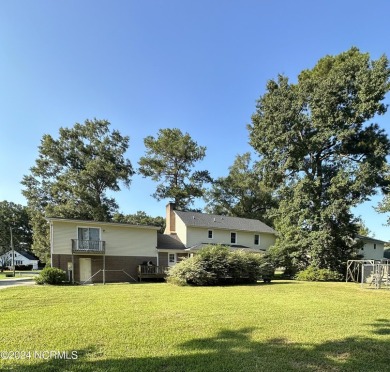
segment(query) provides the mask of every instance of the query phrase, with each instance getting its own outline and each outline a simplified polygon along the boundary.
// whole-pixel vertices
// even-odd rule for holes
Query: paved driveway
[[[18,286],[33,285],[35,284],[35,280],[32,278],[26,278],[24,279],[10,279],[0,280],[0,290],[3,289],[11,287]]]

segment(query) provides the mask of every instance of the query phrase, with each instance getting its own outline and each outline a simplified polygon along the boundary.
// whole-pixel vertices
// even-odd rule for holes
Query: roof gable
[[[18,256],[22,256],[31,261],[39,261],[39,258],[34,255],[35,254],[30,253],[30,252],[13,250],[14,254],[17,254]],[[12,256],[12,250],[10,250],[4,253],[5,254],[0,255],[0,257],[4,257],[10,255]]]
[[[19,253],[26,258],[33,261],[35,260],[37,261],[40,259],[37,257],[33,254],[29,252],[25,251],[20,251]]]
[[[175,210],[175,214],[180,218],[187,227],[196,227],[214,229],[222,229],[242,231],[259,232],[274,234],[276,234],[276,231],[262,222],[258,220],[235,217],[216,215],[202,213],[196,212],[187,212]]]

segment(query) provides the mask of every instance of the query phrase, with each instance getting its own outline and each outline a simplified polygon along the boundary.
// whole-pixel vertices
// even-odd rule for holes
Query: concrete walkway
[[[35,280],[32,278],[12,278],[8,279],[0,280],[0,290],[3,289],[11,287],[18,286],[35,285]]]

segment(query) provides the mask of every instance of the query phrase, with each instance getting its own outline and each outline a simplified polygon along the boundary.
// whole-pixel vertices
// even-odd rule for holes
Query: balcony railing
[[[72,239],[72,252],[75,253],[87,253],[104,254],[105,252],[105,241],[91,240],[86,240]]]

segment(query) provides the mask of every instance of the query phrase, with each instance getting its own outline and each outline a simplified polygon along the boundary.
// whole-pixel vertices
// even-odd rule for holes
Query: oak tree
[[[321,59],[313,69],[300,72],[297,83],[290,83],[287,77],[281,75],[267,83],[266,93],[261,96],[249,127],[251,144],[261,157],[260,164],[265,181],[277,192],[281,200],[275,225],[280,234],[274,250],[297,269],[308,265],[342,271],[342,265],[354,252],[353,239],[357,231],[357,226],[349,209],[368,199],[380,188],[387,193],[389,182],[385,179],[386,157],[389,153],[390,145],[386,134],[376,123],[370,122],[378,115],[383,115],[387,109],[383,101],[390,88],[388,60],[385,55],[373,61],[368,54],[362,53],[355,47],[336,56],[327,56]]]
[[[164,217],[160,216],[155,217],[149,216],[146,212],[142,211],[138,211],[134,214],[128,214],[128,215],[121,213],[114,213],[112,220],[114,222],[125,223],[137,225],[143,225],[156,226],[160,227],[160,233],[164,233],[166,223]]]
[[[82,124],[77,123],[71,128],[60,128],[58,140],[48,134],[44,135],[39,146],[39,154],[34,166],[30,168],[30,175],[25,175],[21,183],[24,187],[23,194],[27,198],[34,234],[33,250],[41,259],[47,259],[48,253],[48,228],[43,216],[49,216],[104,221],[109,220],[118,207],[115,199],[108,195],[106,191],[119,191],[121,181],[127,188],[130,184],[130,179],[134,172],[130,161],[124,157],[129,145],[129,137],[121,135],[119,131],[110,129],[110,123],[105,120],[87,120]]]
[[[32,243],[32,230],[30,226],[30,222],[26,207],[15,203],[4,200],[0,202],[0,256],[7,252],[11,249],[11,229],[12,231],[12,243],[15,250],[20,251],[30,251]],[[0,269],[2,269],[6,263],[4,259],[0,259]]]

